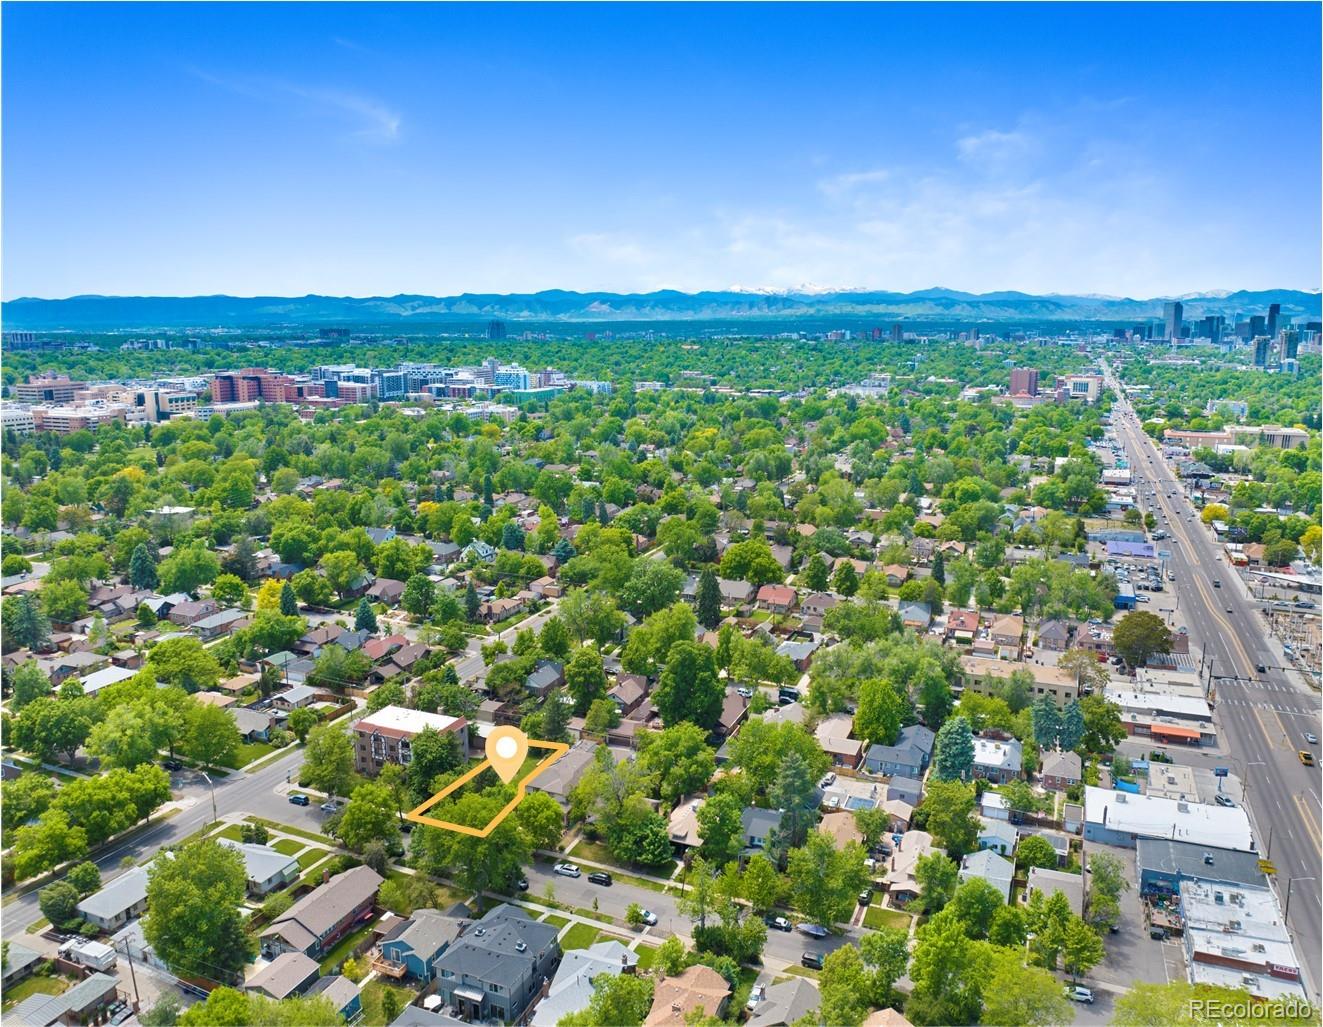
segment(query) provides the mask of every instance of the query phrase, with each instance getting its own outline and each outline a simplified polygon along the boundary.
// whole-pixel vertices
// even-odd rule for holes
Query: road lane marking
[[[1316,847],[1323,847],[1323,836],[1316,821],[1316,812],[1312,807],[1305,804],[1303,796],[1296,794],[1292,798],[1300,812],[1302,820]]]

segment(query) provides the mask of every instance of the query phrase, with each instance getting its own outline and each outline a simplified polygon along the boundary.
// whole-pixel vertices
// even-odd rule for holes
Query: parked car
[[[822,954],[814,952],[806,952],[801,957],[801,964],[806,967],[819,970],[823,969],[823,958]]]
[[[867,906],[871,904],[872,894],[871,889],[865,889],[859,893],[857,902],[861,906]]]
[[[308,796],[303,794],[291,794],[288,798],[289,803],[305,807],[310,806],[310,800]]]
[[[820,939],[825,938],[829,935],[829,931],[825,927],[815,924],[800,924],[797,929],[802,933],[811,937]]]
[[[1233,808],[1237,805],[1235,801],[1223,793],[1218,793],[1215,797],[1215,801],[1216,805],[1224,807]]]
[[[521,876],[515,883],[517,890],[522,891],[528,891],[530,886],[529,881],[526,877]]]
[[[789,920],[785,917],[768,915],[765,919],[765,923],[770,927],[784,932],[788,932],[792,930],[792,926]]]
[[[658,922],[658,916],[650,910],[644,909],[641,913],[643,923],[647,926],[655,926]]]
[[[319,808],[324,812],[333,813],[338,811],[339,807],[338,803],[333,799],[321,804]]]
[[[1088,988],[1081,985],[1075,985],[1066,987],[1066,997],[1072,1001],[1090,1004],[1094,1001],[1093,992]]]
[[[736,689],[738,695],[749,700],[753,697],[753,690],[749,688],[741,686]]]
[[[819,787],[826,788],[835,783],[836,779],[836,774],[833,772],[828,772],[821,781]]]
[[[603,886],[611,886],[613,882],[610,874],[602,871],[596,871],[588,873],[588,882]]]
[[[581,870],[576,864],[565,862],[561,862],[554,865],[554,872],[559,875],[573,878],[577,878],[581,876]]]
[[[170,771],[181,771],[184,767],[183,763],[177,759],[172,758],[168,758],[162,761],[161,766]]]

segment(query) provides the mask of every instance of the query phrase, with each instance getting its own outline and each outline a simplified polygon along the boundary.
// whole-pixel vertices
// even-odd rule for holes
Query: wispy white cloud
[[[883,168],[872,169],[872,170],[842,173],[818,181],[818,190],[828,196],[839,196],[850,192],[861,187],[873,186],[888,181],[892,174],[890,170]]]
[[[978,133],[964,136],[955,141],[959,159],[971,163],[985,161],[998,162],[1025,155],[1032,147],[1033,141],[1026,132],[1019,130],[1005,132],[994,129],[988,129]]]
[[[313,86],[274,78],[247,76],[223,76],[192,67],[192,74],[203,81],[222,89],[263,102],[276,103],[299,101],[309,110],[323,116],[330,114],[343,118],[356,126],[350,133],[350,137],[369,142],[388,143],[399,139],[402,122],[400,113],[377,99],[355,92],[331,87]]]

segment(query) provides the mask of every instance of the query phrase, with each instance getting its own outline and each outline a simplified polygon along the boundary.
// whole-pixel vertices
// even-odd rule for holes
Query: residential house
[[[972,642],[978,630],[979,624],[979,615],[977,610],[953,609],[946,613],[946,637],[948,641],[967,642]]]
[[[817,829],[830,838],[837,847],[841,848],[851,842],[863,843],[863,835],[856,823],[853,811],[847,810],[829,810],[824,813]]]
[[[537,1004],[529,1027],[555,1027],[564,1016],[585,1010],[594,993],[594,982],[603,977],[637,973],[638,953],[616,940],[603,940],[586,948],[566,950],[544,998]]]
[[[316,689],[308,685],[295,685],[271,695],[271,703],[274,708],[287,712],[294,709],[311,705],[316,695]]]
[[[540,659],[535,664],[532,670],[525,679],[525,687],[531,694],[539,698],[545,698],[551,690],[565,684],[564,664],[558,661],[545,659]]]
[[[410,643],[408,637],[399,633],[379,638],[373,638],[364,643],[361,650],[362,654],[371,662],[376,663],[390,656]]]
[[[923,889],[913,874],[919,859],[933,850],[932,836],[925,831],[913,830],[903,834],[893,850],[883,881],[889,903],[897,909],[917,897]]]
[[[1035,892],[1042,892],[1046,898],[1059,891],[1065,895],[1070,904],[1072,911],[1078,915],[1083,915],[1084,897],[1084,881],[1082,875],[1055,869],[1045,869],[1038,867],[1029,867],[1025,899],[1031,898]]]
[[[249,616],[245,611],[237,609],[224,609],[192,622],[191,629],[204,641],[210,641],[232,633],[246,626],[249,621]]]
[[[138,866],[131,868],[79,902],[76,909],[83,918],[103,931],[113,931],[146,911],[147,905],[146,901],[148,877],[147,866]]]
[[[750,706],[750,700],[739,694],[736,686],[730,686],[726,688],[721,710],[719,714],[715,732],[728,737],[734,734],[742,722],[746,719]]]
[[[353,1023],[361,1016],[362,1010],[361,995],[357,984],[342,974],[319,978],[306,993],[310,997],[320,997],[329,1001],[346,1023]]]
[[[1079,755],[1072,751],[1052,751],[1043,756],[1042,767],[1039,777],[1040,783],[1044,788],[1062,792],[1082,782],[1082,763]]]
[[[606,695],[615,703],[622,717],[632,714],[648,695],[647,678],[642,675],[632,674],[621,674],[617,676],[615,685]]]
[[[975,778],[983,778],[995,784],[1002,784],[1022,776],[1023,745],[1016,739],[1003,740],[979,737],[974,737],[974,761],[972,771]]]
[[[402,674],[409,674],[417,662],[429,654],[429,648],[423,643],[410,643],[397,649],[386,658],[377,664],[369,674],[368,681],[374,684],[380,684]]]
[[[236,706],[229,710],[241,738],[246,741],[268,741],[273,725],[273,719],[270,713]]]
[[[105,1008],[116,1000],[118,979],[114,976],[98,972],[92,974],[57,995],[38,993],[29,996],[4,1013],[6,1022],[27,1027],[52,1027],[57,1024],[71,1025],[97,1022]]]
[[[921,803],[923,792],[923,786],[921,780],[906,776],[894,776],[887,782],[886,797],[885,802],[902,801],[913,807],[918,807]]]
[[[332,643],[340,634],[342,629],[332,624],[324,624],[306,632],[293,646],[294,651],[305,655],[314,656],[319,652],[321,648]]]
[[[373,968],[390,977],[402,977],[426,983],[433,979],[433,964],[451,943],[461,934],[464,927],[463,921],[430,908],[415,909],[411,917],[398,924],[382,938],[372,961]]]
[[[672,844],[682,850],[696,849],[702,842],[699,832],[698,812],[706,801],[703,797],[682,799],[669,814],[668,835]]]
[[[397,606],[405,590],[405,583],[395,579],[377,577],[365,594],[367,598],[375,602],[380,602],[392,607]]]
[[[784,656],[790,660],[799,671],[804,672],[808,670],[813,656],[820,647],[820,642],[810,639],[788,639],[779,644],[775,651],[777,655]]]
[[[378,890],[384,879],[369,867],[359,866],[339,874],[301,898],[269,925],[260,935],[261,951],[271,959],[284,952],[298,952],[320,959],[346,934],[371,914]]]
[[[999,695],[1008,679],[1018,671],[1025,671],[1033,678],[1032,695],[1034,699],[1047,695],[1060,708],[1081,695],[1075,675],[1055,666],[1015,661],[983,658],[977,655],[960,656],[960,676],[963,688],[986,695]]]
[[[757,605],[761,608],[775,614],[785,614],[794,609],[797,601],[797,595],[796,590],[787,585],[766,584],[759,589],[757,595]]]
[[[191,600],[178,603],[171,608],[168,617],[171,622],[182,627],[189,627],[219,611],[219,606],[213,599],[207,598],[200,600]]]
[[[539,791],[549,795],[568,813],[571,792],[594,760],[598,744],[587,739],[574,744],[569,750],[535,778],[528,782],[527,790],[531,792]]]
[[[301,995],[320,977],[320,967],[317,961],[298,951],[286,951],[277,956],[245,983],[245,990],[279,1001],[289,997]]]
[[[991,849],[982,849],[976,852],[965,855],[962,860],[958,878],[962,883],[975,878],[982,878],[995,888],[1005,901],[1009,902],[1014,871],[1014,863]]]
[[[903,626],[921,634],[927,631],[932,622],[931,606],[927,603],[914,601],[908,601],[899,603],[898,612]]]
[[[467,753],[468,743],[467,721],[463,719],[390,705],[362,718],[354,725],[355,763],[357,772],[374,777],[387,762],[407,766],[412,758],[411,741],[415,735],[428,728],[443,734],[454,734],[458,739],[461,753]]]
[[[1074,637],[1074,627],[1071,622],[1059,619],[1050,619],[1039,624],[1037,635],[1037,644],[1040,649],[1063,652],[1070,648]]]
[[[380,545],[395,539],[397,535],[396,530],[392,527],[370,527],[365,529],[366,532],[371,539],[374,545]]]
[[[523,600],[515,597],[486,600],[479,604],[478,613],[479,619],[485,623],[498,623],[508,619],[523,611],[525,605]]]
[[[505,904],[496,905],[452,943],[433,964],[436,993],[446,1005],[459,1011],[460,1018],[471,1022],[500,1021],[513,1024],[522,1020],[530,1004],[540,996],[544,984],[551,977],[561,958],[557,926],[532,920],[522,909]]]
[[[806,616],[822,617],[842,600],[832,593],[819,592],[810,594],[803,599],[800,606],[801,612]]]
[[[652,1005],[642,1027],[683,1027],[694,1019],[719,1018],[723,1016],[731,991],[724,977],[708,966],[697,964],[689,967],[678,976],[662,978],[656,983]]]
[[[300,875],[300,867],[297,859],[279,852],[269,846],[238,842],[222,838],[221,844],[233,849],[241,855],[245,865],[248,893],[255,897],[263,896],[279,888],[283,888],[297,881]]]
[[[910,573],[909,568],[903,565],[895,564],[884,565],[882,570],[889,587],[896,588],[905,583],[910,578]]]
[[[1008,615],[999,618],[993,622],[989,634],[992,641],[997,645],[1002,646],[1019,647],[1024,633],[1024,619],[1017,615]]]
[[[916,724],[903,727],[896,743],[892,745],[873,744],[864,755],[864,769],[870,773],[921,779],[930,761],[935,735],[927,726]]]
[[[820,994],[816,984],[802,977],[792,976],[767,988],[763,998],[753,1010],[745,1027],[789,1027],[807,1017],[817,1020],[816,1013],[820,1004]]]
[[[779,828],[782,816],[780,812],[751,806],[744,808],[741,814],[741,834],[746,853],[765,849],[773,833]]]
[[[6,942],[6,958],[3,965],[0,983],[6,990],[31,974],[37,966],[49,958],[17,942]]]
[[[1018,840],[1018,830],[1007,820],[980,816],[977,843],[978,850],[987,849],[1008,857],[1013,856]]]
[[[902,833],[908,830],[914,811],[914,805],[901,799],[887,799],[882,803],[881,808],[888,817],[888,832],[893,833]]]

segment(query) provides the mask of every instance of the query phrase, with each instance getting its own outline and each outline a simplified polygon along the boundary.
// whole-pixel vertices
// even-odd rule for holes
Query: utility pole
[[[140,1007],[140,1001],[136,979],[130,942],[127,937],[124,941],[124,949],[129,965],[132,984],[134,991],[134,997],[135,1011],[138,1011]]]

